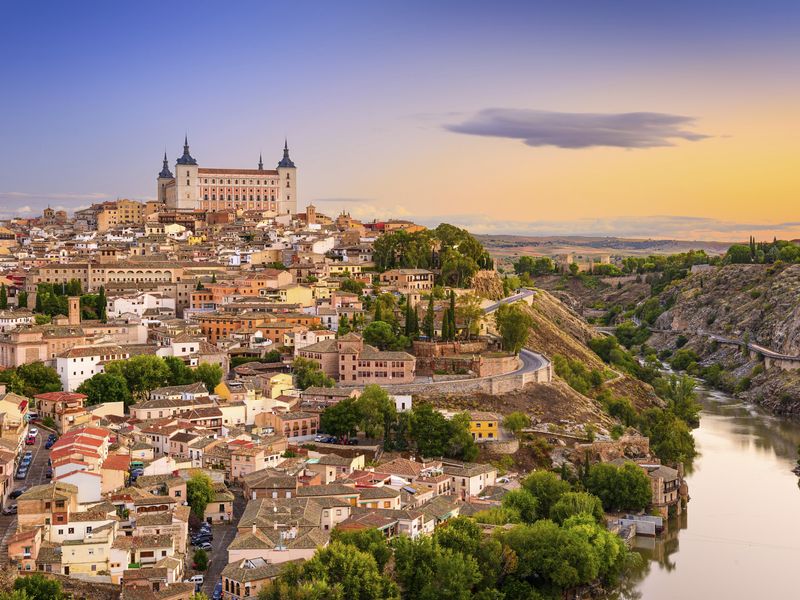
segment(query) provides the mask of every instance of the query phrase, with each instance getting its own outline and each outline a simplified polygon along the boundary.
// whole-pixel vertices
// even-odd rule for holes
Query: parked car
[[[5,507],[2,511],[4,515],[12,515],[17,514],[17,505],[12,505]]]
[[[203,543],[209,542],[213,540],[213,536],[211,534],[205,535],[206,534],[197,536],[191,538],[192,545],[197,545]]]
[[[29,422],[39,418],[39,416],[37,412],[29,412],[30,413],[27,413],[25,419]]]
[[[11,492],[9,496],[10,499],[16,499],[20,497],[21,495],[27,491],[27,486],[23,486]]]
[[[39,432],[38,428],[34,427],[31,427],[28,432],[28,435],[36,437],[37,436]]]
[[[140,468],[139,468],[132,470],[131,475],[133,477],[138,477],[144,475],[144,470]]]
[[[36,437],[34,436],[30,436],[30,435],[26,437],[26,441],[25,444],[28,445],[34,445],[36,441]]]
[[[54,445],[55,441],[53,440],[48,439],[45,444],[45,448],[48,449],[49,449]]]
[[[347,445],[358,445],[358,440],[354,438],[352,438],[347,441]]]
[[[45,477],[50,480],[53,476],[53,472],[52,468],[48,468],[45,473]]]
[[[198,544],[192,544],[196,547],[195,548],[203,550],[209,552],[207,551],[212,551],[213,547],[212,546],[209,542],[203,542]]]
[[[222,583],[220,580],[215,586],[212,596],[212,600],[221,600],[222,592]]]
[[[15,479],[22,480],[26,478],[28,473],[28,471],[26,467],[20,467],[17,471],[15,477]]]
[[[202,574],[196,574],[191,577],[185,580],[185,582],[188,582],[198,584],[198,583],[202,585],[204,582],[204,575]]]

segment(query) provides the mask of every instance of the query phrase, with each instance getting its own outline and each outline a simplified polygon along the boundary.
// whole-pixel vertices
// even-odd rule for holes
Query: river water
[[[671,523],[671,531],[660,539],[637,538],[636,547],[647,560],[641,571],[628,581],[629,589],[622,591],[618,598],[651,600],[700,599],[750,600],[762,598],[800,598],[800,493],[797,476],[790,472],[797,460],[797,448],[800,443],[800,422],[778,418],[720,392],[698,388],[698,398],[703,406],[700,426],[694,433],[699,454],[687,475],[691,500],[684,515]]]

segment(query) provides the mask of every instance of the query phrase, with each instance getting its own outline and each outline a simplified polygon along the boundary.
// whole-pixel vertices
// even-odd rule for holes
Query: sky
[[[729,240],[800,236],[800,152],[800,1],[613,0],[574,1],[298,2],[84,2],[4,2],[0,30],[0,217],[35,214],[48,205],[70,210],[118,197],[153,199],[164,150],[174,165],[186,134],[201,167],[255,167],[261,151],[267,165],[278,162],[285,137],[298,168],[300,207],[312,201],[319,211],[334,216],[344,209],[362,220],[403,217],[427,224],[449,221],[479,233],[546,235],[617,235],[630,237]]]

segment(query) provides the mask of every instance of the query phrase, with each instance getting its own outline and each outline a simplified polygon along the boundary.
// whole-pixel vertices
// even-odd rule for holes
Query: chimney
[[[256,525],[254,522],[251,527],[251,531],[253,535],[254,534],[256,533]]]
[[[68,321],[69,325],[76,326],[80,325],[81,318],[80,309],[80,297],[76,296],[70,296],[68,299]]]

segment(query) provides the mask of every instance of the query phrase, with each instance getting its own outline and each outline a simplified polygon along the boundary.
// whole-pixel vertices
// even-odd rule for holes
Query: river
[[[698,388],[698,398],[703,406],[700,426],[694,432],[699,453],[686,477],[691,499],[684,515],[671,523],[673,529],[661,539],[637,538],[636,547],[646,559],[645,567],[628,581],[629,588],[616,597],[627,600],[698,599],[752,600],[756,598],[795,598],[800,596],[800,492],[797,476],[790,471],[796,463],[800,432],[800,422],[778,418],[720,392]]]

